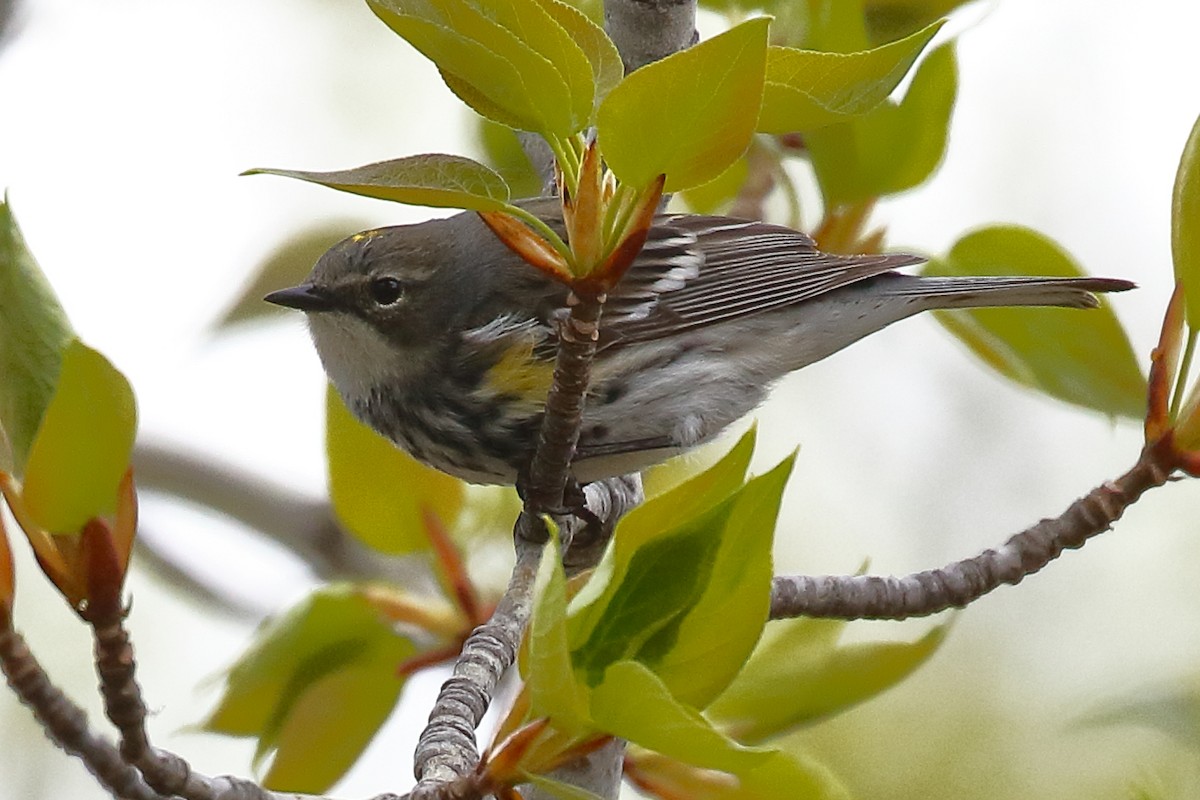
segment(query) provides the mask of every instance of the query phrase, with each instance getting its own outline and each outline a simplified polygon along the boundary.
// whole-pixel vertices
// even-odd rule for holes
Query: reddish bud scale
[[[1177,284],[1166,311],[1158,344],[1152,352],[1148,383],[1148,408],[1145,423],[1145,440],[1148,445],[1164,437],[1172,427],[1169,410],[1169,404],[1179,364],[1180,352],[1183,335],[1184,311],[1183,304],[1184,298],[1182,286]]]
[[[94,517],[85,524],[81,533],[82,563],[85,572],[87,611],[89,618],[106,619],[119,616],[121,612],[121,591],[126,573],[125,567],[115,545],[112,529],[104,520]]]
[[[504,212],[477,212],[484,222],[507,247],[528,263],[558,282],[570,284],[573,279],[569,266],[558,251],[545,240],[516,218]]]

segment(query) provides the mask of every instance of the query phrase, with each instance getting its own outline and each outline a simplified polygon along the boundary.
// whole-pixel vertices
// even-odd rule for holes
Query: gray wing
[[[606,303],[602,327],[603,347],[665,338],[681,332],[792,305],[841,287],[904,266],[922,262],[923,258],[902,254],[835,255],[820,252],[809,236],[786,227],[724,217],[681,215],[661,217],[655,221],[644,249]]]

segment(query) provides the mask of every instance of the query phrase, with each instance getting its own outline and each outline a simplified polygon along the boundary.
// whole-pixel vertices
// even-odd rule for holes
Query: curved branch
[[[84,615],[94,632],[96,664],[106,715],[121,734],[120,757],[140,771],[147,784],[162,795],[178,796],[187,800],[303,800],[304,795],[269,791],[251,781],[230,776],[209,777],[194,771],[183,757],[152,747],[145,726],[147,711],[136,676],[136,665],[132,645],[124,625],[124,610],[112,615],[94,618]]]
[[[1175,467],[1166,451],[1148,446],[1132,469],[1116,480],[1101,485],[1073,503],[1060,517],[1041,521],[1009,539],[1003,546],[942,568],[903,576],[776,576],[772,587],[770,613],[772,620],[802,616],[847,619],[903,619],[933,614],[951,608],[961,608],[1003,584],[1013,585],[1041,569],[1067,549],[1081,548],[1088,539],[1109,529],[1144,492],[1167,482]]]
[[[88,770],[104,788],[114,796],[131,800],[165,800],[164,796],[150,788],[136,769],[123,761],[116,747],[89,728],[85,712],[54,685],[21,636],[10,628],[0,631],[0,664],[9,685],[23,703],[32,711],[48,738],[65,752],[80,759]]]

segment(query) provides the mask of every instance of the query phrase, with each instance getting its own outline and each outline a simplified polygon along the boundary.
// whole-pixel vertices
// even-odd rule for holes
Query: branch
[[[647,64],[690,46],[698,41],[698,34],[695,28],[696,0],[605,0],[605,29],[618,48],[627,74]]]
[[[888,576],[776,576],[772,588],[770,617],[776,619],[803,616],[848,619],[901,619],[929,615],[954,607],[963,607],[1003,584],[1015,585],[1025,577],[1040,570],[1067,549],[1081,548],[1088,539],[1109,529],[1144,492],[1167,482],[1176,466],[1166,448],[1146,447],[1132,469],[1115,481],[1105,483],[1076,501],[1057,519],[1045,519],[1009,539],[1003,546],[941,568],[900,577]]]
[[[225,514],[253,529],[292,552],[309,566],[317,577],[326,580],[355,578],[411,580],[412,574],[404,570],[400,561],[380,554],[361,544],[339,526],[327,501],[314,499],[252,472],[208,458],[175,450],[162,444],[139,442],[134,452],[133,463],[140,487],[173,495]],[[155,550],[158,558],[169,561],[170,557]]]
[[[163,796],[151,789],[136,769],[123,761],[115,745],[89,729],[85,712],[54,685],[20,634],[7,627],[0,631],[0,665],[9,685],[23,703],[31,710],[50,740],[68,754],[79,758],[100,784],[115,797],[131,800],[165,800]]]
[[[516,534],[519,539],[544,541],[545,535],[539,516],[546,513],[563,515],[565,494],[570,477],[570,466],[579,437],[586,392],[590,381],[590,369],[599,336],[599,323],[604,300],[603,296],[580,298],[572,291],[568,297],[568,314],[560,325],[558,347],[552,385],[548,394],[537,446],[529,468],[527,481],[523,482],[525,509],[518,521]],[[570,543],[564,535],[564,544]]]
[[[90,618],[85,611],[84,616],[94,630],[96,663],[106,714],[122,736],[119,751],[121,759],[139,769],[147,784],[162,795],[177,796],[190,800],[302,800],[305,795],[271,792],[250,781],[230,776],[209,777],[193,771],[188,763],[178,755],[152,747],[145,726],[147,711],[136,677],[136,664],[132,646],[124,625],[125,610]]]
[[[442,686],[426,727],[420,736],[414,757],[414,770],[418,783],[411,794],[411,798],[440,798],[445,786],[473,774],[479,760],[474,731],[490,704],[493,693],[502,675],[512,663],[531,612],[533,589],[542,549],[539,543],[517,539],[517,561],[508,587],[488,622],[474,630],[464,643],[462,652],[456,661],[453,674]]]

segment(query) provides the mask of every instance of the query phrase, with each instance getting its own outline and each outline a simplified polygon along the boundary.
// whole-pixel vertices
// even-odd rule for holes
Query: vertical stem
[[[581,299],[573,293],[568,298],[569,314],[560,327],[560,338],[553,383],[548,397],[537,449],[530,468],[525,497],[527,511],[533,514],[562,510],[571,461],[578,441],[587,387],[590,381],[590,368],[597,344],[603,296]]]

